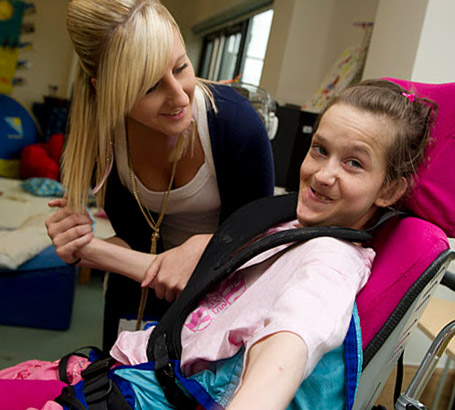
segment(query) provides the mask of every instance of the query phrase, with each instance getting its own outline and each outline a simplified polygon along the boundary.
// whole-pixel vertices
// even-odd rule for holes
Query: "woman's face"
[[[174,46],[170,62],[163,77],[148,91],[146,95],[137,101],[130,113],[129,118],[153,131],[169,136],[177,136],[189,126],[192,116],[191,105],[194,97],[195,81],[194,71],[191,63],[188,58],[184,47],[177,32],[174,30]]]
[[[378,207],[390,206],[397,198],[392,194],[396,191],[384,185],[386,170],[388,149],[392,142],[393,129],[391,123],[374,115],[343,104],[334,104],[323,116],[313,138],[310,150],[301,166],[297,218],[302,226],[313,226],[330,225],[361,229],[374,215]]]

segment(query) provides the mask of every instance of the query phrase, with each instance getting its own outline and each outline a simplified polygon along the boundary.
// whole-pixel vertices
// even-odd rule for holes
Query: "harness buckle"
[[[107,373],[115,362],[115,359],[108,357],[108,358],[97,360],[89,365],[88,367],[81,372],[81,376],[86,380],[91,379],[101,374]]]

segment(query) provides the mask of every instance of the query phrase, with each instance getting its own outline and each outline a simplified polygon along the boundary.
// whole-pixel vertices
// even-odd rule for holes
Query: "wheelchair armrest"
[[[445,273],[445,274],[441,281],[441,284],[449,288],[453,291],[455,291],[455,273],[448,270]]]

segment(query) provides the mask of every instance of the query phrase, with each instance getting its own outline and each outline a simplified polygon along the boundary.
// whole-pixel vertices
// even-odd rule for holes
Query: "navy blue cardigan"
[[[218,111],[216,115],[211,107],[207,113],[209,130],[217,180],[221,200],[220,223],[224,221],[230,214],[243,205],[253,200],[263,197],[272,196],[274,191],[274,170],[271,146],[264,126],[262,121],[247,99],[228,86],[216,85],[211,87]],[[107,183],[105,203],[105,209],[116,235],[128,243],[132,249],[144,252],[150,252],[151,230],[144,218],[133,195],[121,184],[115,164]],[[161,243],[158,251],[162,250]]]

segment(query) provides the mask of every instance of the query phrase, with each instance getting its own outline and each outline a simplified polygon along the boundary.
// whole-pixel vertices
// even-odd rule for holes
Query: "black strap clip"
[[[81,376],[86,380],[89,380],[98,376],[102,374],[107,374],[110,369],[115,362],[115,359],[108,357],[108,358],[97,360],[92,363],[85,369],[81,372]]]
[[[108,377],[106,373],[86,381],[84,384],[83,389],[84,394],[87,404],[98,402],[104,399],[111,393],[113,386],[112,380]]]

